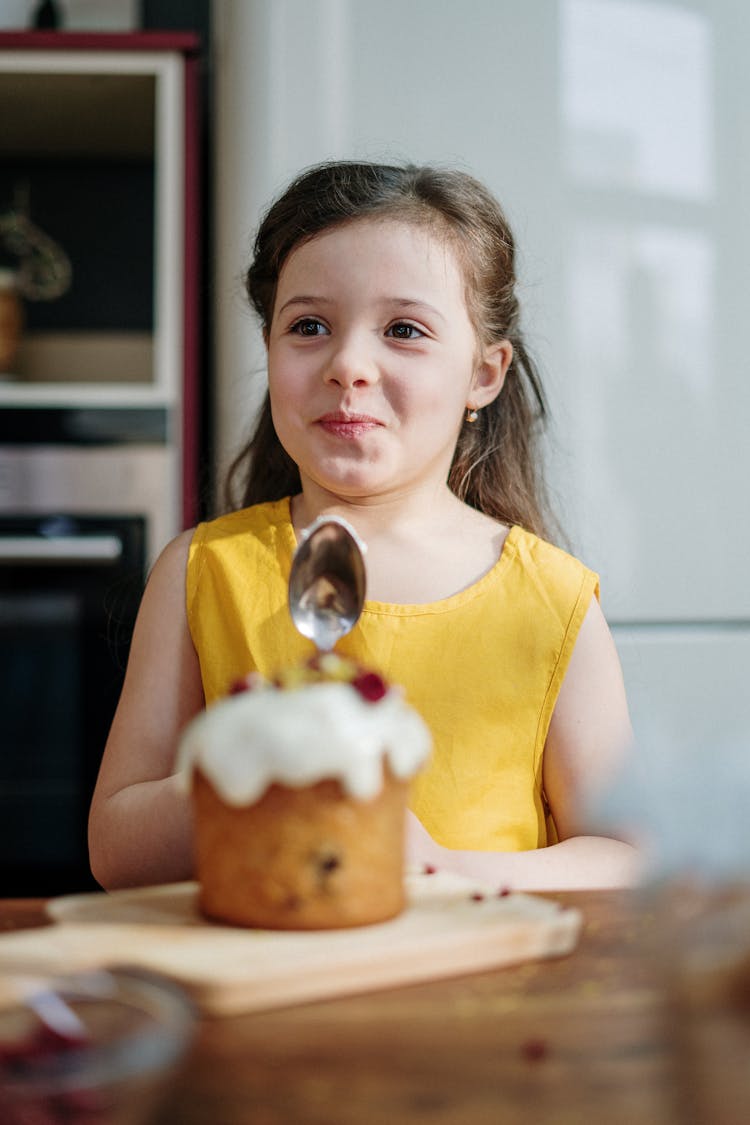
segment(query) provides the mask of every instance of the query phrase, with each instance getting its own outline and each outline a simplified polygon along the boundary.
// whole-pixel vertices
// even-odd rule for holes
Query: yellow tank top
[[[368,600],[353,633],[339,642],[338,651],[382,672],[391,682],[403,685],[408,699],[429,724],[435,741],[431,762],[413,784],[411,807],[435,840],[450,849],[523,850],[554,842],[554,828],[547,814],[542,787],[542,758],[548,727],[582,619],[598,589],[597,576],[568,554],[518,527],[511,528],[497,564],[472,586],[436,603],[398,606]],[[287,608],[287,582],[296,542],[288,499],[242,510],[198,526],[191,545],[187,573],[187,618],[199,660],[207,706],[223,695],[234,680],[252,670],[270,677],[279,669],[306,659],[314,647],[296,631]]]

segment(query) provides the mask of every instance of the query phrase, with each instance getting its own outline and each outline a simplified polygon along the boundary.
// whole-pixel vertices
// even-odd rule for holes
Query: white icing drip
[[[414,774],[430,754],[431,737],[425,723],[393,688],[379,702],[366,702],[349,683],[323,682],[288,691],[254,690],[227,697],[197,717],[186,729],[180,743],[176,767],[188,784],[193,768],[199,766],[226,803],[239,806],[254,803],[273,781],[298,788],[329,778],[338,779],[348,794],[359,799],[371,799],[381,790],[384,756],[395,776],[404,779]]]

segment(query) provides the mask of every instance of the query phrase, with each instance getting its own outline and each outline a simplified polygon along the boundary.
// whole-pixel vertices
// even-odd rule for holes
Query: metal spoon
[[[361,613],[365,598],[366,580],[364,558],[366,547],[352,527],[342,518],[335,516],[321,516],[303,532],[293,559],[289,582],[289,606],[292,619],[299,632],[313,641],[319,651],[331,651],[339,639],[351,631]]]

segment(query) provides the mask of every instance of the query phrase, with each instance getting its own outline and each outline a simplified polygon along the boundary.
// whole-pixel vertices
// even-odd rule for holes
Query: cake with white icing
[[[272,684],[252,676],[237,684],[232,693],[197,717],[183,733],[177,766],[192,789],[195,815],[196,874],[200,888],[200,909],[209,917],[239,925],[276,929],[322,929],[372,924],[396,916],[404,907],[404,823],[409,781],[429,756],[431,741],[428,729],[398,688],[387,686],[379,675],[329,653],[284,673]]]

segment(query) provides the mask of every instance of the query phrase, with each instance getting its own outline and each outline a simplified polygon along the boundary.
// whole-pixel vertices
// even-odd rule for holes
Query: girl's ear
[[[486,348],[474,374],[470,390],[470,398],[471,406],[478,409],[487,405],[495,399],[503,387],[506,375],[513,358],[513,347],[509,340],[501,340]]]

